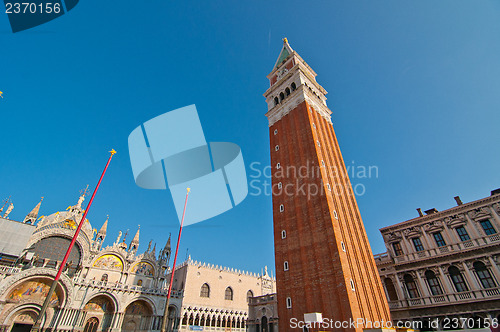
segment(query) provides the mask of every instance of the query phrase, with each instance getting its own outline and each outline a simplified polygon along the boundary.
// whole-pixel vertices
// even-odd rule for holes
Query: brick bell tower
[[[382,328],[376,324],[390,322],[390,312],[361,217],[331,121],[331,112],[326,103],[326,90],[315,81],[317,75],[305,61],[292,49],[285,38],[282,50],[272,71],[268,76],[270,87],[264,95],[268,106],[267,116],[269,124],[273,194],[273,212],[279,324],[279,331],[295,331],[292,319],[303,322],[305,313],[321,313],[323,317],[338,323],[363,320],[374,324],[363,324],[323,327],[319,331],[359,331]]]

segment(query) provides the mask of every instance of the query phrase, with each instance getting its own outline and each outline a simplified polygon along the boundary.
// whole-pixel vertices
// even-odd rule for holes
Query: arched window
[[[438,280],[434,272],[429,270],[425,272],[425,276],[430,289],[432,295],[439,295],[443,294],[443,292],[440,285]]]
[[[285,89],[286,96],[289,96],[290,94],[290,89],[288,88]]]
[[[102,283],[103,282],[107,282],[108,280],[108,275],[107,274],[103,274],[101,278]]]
[[[397,293],[393,283],[391,279],[386,277],[384,281],[388,295],[390,301],[397,301],[398,299]]]
[[[282,203],[280,206],[280,212],[283,212],[284,210],[284,206]]]
[[[449,273],[455,288],[457,292],[463,292],[468,291],[468,288],[466,283],[460,271],[457,267],[453,266],[451,266],[448,270]]]
[[[206,283],[204,283],[201,288],[200,295],[200,297],[204,297],[209,298],[210,296],[210,288],[208,284]]]
[[[285,261],[284,264],[284,271],[288,271],[289,269],[289,265],[288,261]]]
[[[286,304],[287,308],[292,308],[292,301],[290,297],[287,297],[286,300]]]
[[[490,272],[484,263],[480,262],[475,262],[473,265],[475,271],[480,281],[483,288],[491,288],[496,287],[496,284],[490,273]]]
[[[95,317],[91,317],[87,322],[84,328],[84,332],[96,332],[99,324],[99,320]]]
[[[284,100],[285,97],[283,92],[281,92],[279,96],[280,96],[280,102]]]
[[[143,282],[142,278],[141,280],[140,278],[137,282],[138,287],[139,286],[142,286]]]
[[[407,273],[404,277],[404,281],[410,298],[418,298],[419,296],[419,294],[417,286],[412,276],[408,274]]]
[[[286,231],[284,230],[282,230],[281,235],[282,235],[282,239],[285,239],[286,237]]]
[[[275,97],[274,100],[274,104],[275,106],[279,104],[279,100],[278,97]]]
[[[296,85],[293,81],[291,85],[291,90],[294,91],[296,90]]]
[[[225,291],[225,300],[233,300],[233,291],[231,287],[227,287]]]
[[[252,291],[250,290],[248,290],[247,295],[247,302],[250,302],[250,300],[254,295]]]

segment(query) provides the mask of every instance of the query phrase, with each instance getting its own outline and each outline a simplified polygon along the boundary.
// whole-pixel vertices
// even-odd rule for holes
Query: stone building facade
[[[113,244],[106,247],[102,245],[106,237],[108,220],[104,222],[100,230],[93,229],[89,221],[85,220],[76,242],[42,323],[43,328],[52,331],[159,331],[164,312],[170,274],[169,263],[171,251],[169,238],[164,248],[157,253],[156,246],[150,242],[145,252],[138,255],[139,241],[139,229],[130,242],[126,244],[126,236],[120,232]],[[66,210],[38,218],[39,204],[21,223],[3,217],[0,221],[3,229],[13,230],[0,234],[0,243],[6,248],[14,248],[8,252],[7,260],[0,261],[0,331],[29,331],[37,315],[83,213],[82,203],[86,197],[82,194],[77,203]],[[189,331],[202,329],[216,331],[246,331],[249,306],[247,298],[273,292],[275,281],[266,273],[261,275],[188,260],[177,267],[169,306],[168,331]],[[16,229],[24,230],[28,235],[15,233]],[[206,294],[204,284],[209,286]]]
[[[380,229],[388,252],[375,256],[378,269],[388,300],[393,320],[422,322],[424,330],[435,330],[453,326],[457,321],[461,322],[459,328],[486,327],[500,318],[500,233],[500,190],[496,190],[488,197],[464,204],[459,197],[455,197],[458,206],[439,212],[435,209],[426,210],[424,215],[419,208],[419,217]]]
[[[249,332],[278,332],[279,328],[277,293],[275,293],[251,298],[249,302],[249,314],[247,323]]]
[[[260,275],[230,268],[217,266],[188,259],[176,269],[174,289],[183,289],[180,331],[187,331],[191,329],[217,331],[247,331],[247,323],[249,315],[249,303],[255,298],[275,292],[275,280],[267,273],[267,269]]]

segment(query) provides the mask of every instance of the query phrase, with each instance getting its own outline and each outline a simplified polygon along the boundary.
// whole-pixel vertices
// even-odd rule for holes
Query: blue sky
[[[41,213],[47,215],[76,203],[80,190],[88,184],[93,189],[112,147],[117,151],[89,215],[92,226],[98,228],[110,214],[107,244],[113,243],[120,229],[133,234],[141,224],[141,253],[152,238],[162,248],[170,232],[176,237],[179,223],[168,191],[148,191],[134,185],[127,148],[127,136],[138,125],[160,114],[195,103],[208,141],[232,141],[241,147],[249,175],[251,163],[269,164],[269,143],[264,92],[269,86],[266,75],[271,71],[285,37],[318,74],[317,80],[328,92],[328,104],[333,112],[333,123],[347,164],[378,167],[378,177],[369,179],[353,178],[351,183],[363,185],[367,192],[357,198],[374,253],[386,251],[378,229],[417,216],[416,208],[441,210],[454,206],[453,196],[460,195],[464,202],[481,198],[500,185],[499,162],[500,80],[500,3],[493,1],[246,1],[106,1],[83,0],[69,13],[49,23],[24,32],[12,34],[5,14],[0,14],[1,61],[0,88],[5,97],[0,102],[2,149],[0,198],[11,196],[16,207],[10,217],[21,220],[44,195]],[[222,215],[184,229],[179,259],[184,260],[187,248],[194,259],[257,272],[266,264],[274,271],[271,197],[250,195],[238,206]]]

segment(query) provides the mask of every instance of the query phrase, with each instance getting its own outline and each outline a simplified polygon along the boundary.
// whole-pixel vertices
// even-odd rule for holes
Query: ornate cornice
[[[489,205],[499,204],[500,200],[500,195],[494,195],[468,203],[435,213],[428,215],[411,219],[392,225],[381,228],[380,232],[384,233],[388,232],[392,232],[399,229],[413,226],[423,224],[430,221],[434,220],[443,219],[457,215],[466,213],[473,209],[477,208],[486,207]]]

